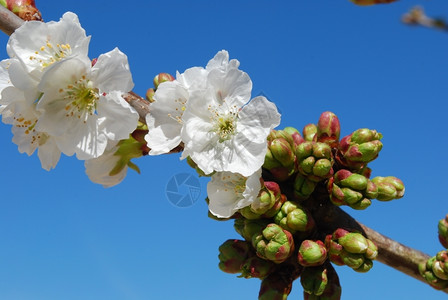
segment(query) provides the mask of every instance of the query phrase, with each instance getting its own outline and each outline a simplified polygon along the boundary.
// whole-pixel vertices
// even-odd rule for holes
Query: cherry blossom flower
[[[36,124],[40,114],[36,109],[36,104],[34,101],[39,93],[36,89],[29,88],[32,84],[28,86],[30,80],[32,81],[24,71],[20,63],[14,59],[2,61],[0,71],[0,88],[1,92],[0,101],[0,111],[3,123],[12,124],[13,142],[18,145],[18,149],[20,153],[26,153],[30,156],[38,149],[38,156],[41,162],[42,168],[49,170],[55,167],[59,160],[61,153],[57,147],[54,139],[46,133],[36,130]],[[27,88],[26,92],[17,88],[12,84],[19,80],[19,85],[24,84]]]
[[[47,68],[56,62],[75,56],[83,56],[87,57],[90,38],[86,36],[85,30],[80,25],[77,15],[68,11],[58,22],[51,21],[46,23],[38,21],[30,21],[26,22],[13,33],[10,38],[7,45],[7,51],[10,57],[15,57],[20,61],[28,73],[34,78],[39,81]]]
[[[93,67],[86,57],[73,57],[54,64],[46,71],[38,87],[44,94],[37,104],[37,109],[42,113],[36,125],[37,129],[56,137],[56,143],[63,153],[70,156],[76,153],[78,159],[84,160],[99,157],[105,150],[109,139],[115,141],[127,138],[132,131],[137,127],[138,113],[123,99],[122,94],[131,90],[133,86],[132,78],[130,73],[126,55],[117,49],[101,55]]]
[[[227,218],[231,216],[240,209],[250,205],[257,201],[258,195],[261,188],[260,178],[261,176],[261,168],[248,177],[245,177],[237,173],[225,172],[218,172],[211,176],[211,180],[207,186],[207,192],[209,200],[209,209],[212,214],[220,218]]]
[[[223,50],[215,55],[208,63],[205,69],[201,67],[188,68],[182,75],[178,72],[174,81],[163,82],[157,89],[154,96],[154,101],[151,105],[151,113],[146,116],[146,121],[149,131],[145,138],[151,151],[148,153],[151,155],[157,155],[166,153],[178,146],[181,142],[181,132],[183,125],[183,113],[187,110],[189,95],[195,90],[200,90],[206,88],[207,76],[211,70],[218,69],[224,72],[232,68],[238,68],[239,64],[237,60],[229,60],[229,55],[227,51]]]
[[[249,176],[262,166],[267,150],[267,137],[271,129],[279,125],[280,121],[280,116],[275,105],[262,96],[254,98],[246,105],[241,104],[241,96],[236,89],[227,93],[220,89],[212,87],[206,90],[195,93],[190,97],[190,109],[184,113],[184,126],[182,132],[182,138],[185,148],[182,158],[189,156],[205,174],[227,171]]]

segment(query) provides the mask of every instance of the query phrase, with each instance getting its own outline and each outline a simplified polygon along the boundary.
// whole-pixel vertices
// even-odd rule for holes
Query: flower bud
[[[325,261],[327,257],[327,251],[323,242],[319,240],[315,241],[309,240],[304,240],[301,244],[298,253],[298,258],[299,264],[306,267],[322,265]]]
[[[381,201],[389,201],[394,199],[398,199],[404,196],[405,188],[403,182],[398,178],[391,176],[386,177],[376,177],[371,180],[373,181],[378,188],[378,194],[376,198]]]
[[[438,237],[440,242],[444,248],[448,248],[448,214],[447,214],[444,219],[440,220],[438,224]]]
[[[167,73],[159,73],[159,74],[155,76],[153,80],[154,88],[155,89],[157,89],[159,85],[160,84],[167,81],[174,81],[175,79],[173,76]]]
[[[248,242],[234,239],[230,239],[225,242],[219,247],[219,268],[223,271],[227,273],[235,274],[240,272],[242,266],[248,257],[249,255],[250,244]]]
[[[292,278],[286,278],[279,273],[275,272],[276,273],[272,273],[262,280],[262,281],[259,293],[258,300],[287,300],[289,294],[290,294],[292,287]]]
[[[154,98],[155,90],[153,88],[149,88],[146,93],[145,95],[146,101],[147,99],[150,103],[154,102]]]
[[[309,180],[317,182],[321,181],[330,177],[333,175],[333,160],[330,146],[324,143],[316,142],[305,142],[297,146],[296,151],[297,162],[300,173],[306,176]]]
[[[341,300],[341,292],[342,292],[338,276],[333,266],[328,262],[323,269],[326,270],[326,274],[327,282],[324,290],[322,294],[318,295],[313,294],[309,294],[304,288],[304,300]],[[308,269],[315,269],[320,267],[313,267],[311,268],[307,268],[303,271],[301,277],[303,274]]]
[[[284,131],[290,135],[293,139],[293,143],[296,147],[297,146],[302,143],[306,141],[305,140],[297,129],[293,127],[286,127],[282,130]]]
[[[435,262],[437,262],[437,258],[434,256],[429,259],[425,262],[420,264],[418,268],[421,275],[428,283],[430,285],[434,288],[440,290],[444,289],[448,287],[448,280],[445,280],[437,276],[435,272],[434,273],[434,268],[435,266],[436,271],[440,276],[439,270],[439,264]]]
[[[307,141],[313,141],[315,136],[317,132],[317,126],[314,124],[307,124],[303,129],[303,136],[306,142]]]
[[[327,268],[323,266],[310,267],[306,267],[302,272],[300,277],[300,281],[304,291],[305,292],[312,295],[318,296],[322,295],[328,283]]]
[[[359,129],[351,134],[341,139],[336,156],[336,158],[341,165],[356,170],[360,170],[364,168],[368,162],[373,161],[378,155],[382,148],[382,144],[380,141],[382,135],[374,130],[366,129]]]
[[[270,150],[272,154],[272,155],[282,166],[287,167],[293,165],[295,160],[295,156],[290,144],[288,141],[282,138],[278,138],[274,140],[273,140],[270,145]]]
[[[308,179],[304,176],[302,174],[298,173],[296,176],[294,183],[294,194],[298,199],[303,200],[301,199],[306,199],[311,195],[315,188],[317,184],[317,183],[312,181]]]
[[[302,232],[311,230],[315,225],[315,223],[310,213],[309,213],[301,206],[296,202],[290,201],[286,201],[282,206],[280,210],[274,218],[275,223],[281,226],[282,228],[294,233],[297,231],[301,231]]]
[[[369,245],[366,238],[362,235],[360,233],[350,232],[345,235],[339,238],[338,241],[339,244],[344,247],[344,249],[351,253],[364,253],[368,250]]]
[[[0,4],[15,14],[20,18],[25,21],[42,21],[41,12],[36,8],[34,0],[1,0]]]
[[[262,279],[269,275],[274,269],[276,265],[273,262],[259,258],[258,256],[253,255],[248,258],[244,263],[241,268],[241,275],[238,277],[251,278],[258,278]]]
[[[332,203],[339,206],[342,205],[346,205],[359,210],[367,208],[371,203],[370,197],[377,196],[377,186],[364,176],[359,174],[353,173],[344,169],[342,169],[335,173],[333,177],[328,180],[327,187]]]
[[[326,235],[325,244],[328,250],[328,256],[331,262],[337,265],[346,265],[358,272],[367,272],[372,268],[373,264],[372,260],[376,258],[378,253],[378,249],[374,243],[359,233],[352,232],[339,228],[331,235]]]
[[[286,230],[282,229],[279,225],[271,223],[273,224],[268,224],[266,228],[262,232],[262,234],[254,235],[252,242],[253,245],[256,250],[258,256],[264,259],[270,260],[278,264],[284,261],[293,253],[294,249],[294,242],[291,233]]]
[[[340,135],[340,125],[339,121],[337,117],[334,113],[328,111],[323,113],[322,113],[319,119],[317,126],[317,132],[316,134],[317,138],[317,142],[327,143],[332,149],[337,147]]]
[[[234,222],[234,229],[247,241],[251,242],[254,235],[260,235],[263,230],[268,225],[269,221],[265,219],[252,220],[244,218],[237,218]]]

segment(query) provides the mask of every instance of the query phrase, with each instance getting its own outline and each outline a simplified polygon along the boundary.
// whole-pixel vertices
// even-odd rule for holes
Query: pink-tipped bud
[[[317,126],[317,134],[316,132],[317,141],[328,144],[332,148],[337,147],[339,141],[340,133],[340,123],[337,117],[334,113],[328,111],[323,113],[322,113],[319,119]]]

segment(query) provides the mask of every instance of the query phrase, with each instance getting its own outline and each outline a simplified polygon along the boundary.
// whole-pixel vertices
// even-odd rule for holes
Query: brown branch
[[[10,35],[19,27],[25,22],[17,16],[6,8],[0,5],[0,30],[4,32],[5,34]]]
[[[414,7],[407,13],[402,16],[402,22],[405,24],[415,26],[420,26],[437,29],[441,30],[448,31],[448,24],[443,19],[439,18],[431,18],[426,15],[422,7],[418,6]]]

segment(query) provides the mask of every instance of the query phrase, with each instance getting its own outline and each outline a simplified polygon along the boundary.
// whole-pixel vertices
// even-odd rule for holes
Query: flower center
[[[22,129],[24,134],[29,138],[29,143],[30,143],[32,147],[37,147],[43,145],[47,141],[48,137],[45,133],[39,132],[36,131],[35,127],[37,122],[36,118],[29,119],[25,117],[21,114],[18,114],[14,119],[14,126]]]
[[[58,44],[54,45],[47,40],[46,44],[39,48],[39,50],[35,52],[35,56],[31,56],[28,58],[32,61],[36,61],[40,64],[43,69],[64,58],[68,56],[72,53],[71,48],[69,44]]]
[[[221,143],[232,138],[236,133],[238,110],[236,106],[231,107],[224,112],[220,109],[222,105],[219,105],[217,109],[213,109],[210,105],[208,109],[212,113],[211,120],[213,124],[213,128],[212,131],[216,133],[219,138],[219,142]]]
[[[69,100],[68,104],[65,107],[66,113],[66,117],[76,117],[86,122],[89,115],[93,115],[96,110],[96,105],[99,98],[99,93],[98,89],[93,86],[93,82],[88,79],[83,75],[82,78],[69,85],[64,89],[60,89],[59,92],[63,95],[63,99]]]
[[[233,174],[229,175],[223,175],[221,180],[224,184],[225,188],[226,191],[231,190],[233,190],[236,196],[241,196],[244,192],[246,188],[246,184],[247,178],[244,177],[238,174]]]

